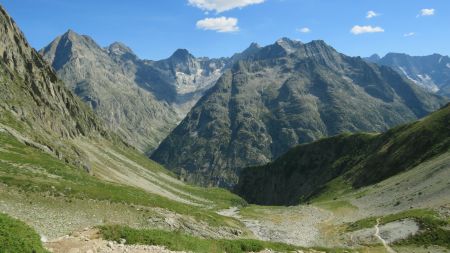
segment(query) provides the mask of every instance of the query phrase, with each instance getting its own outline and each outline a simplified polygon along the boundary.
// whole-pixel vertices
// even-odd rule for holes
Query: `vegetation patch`
[[[352,223],[347,226],[347,232],[351,232],[363,229],[368,228],[374,227],[377,223],[377,219],[380,219],[380,225],[381,225],[404,219],[413,219],[417,221],[424,220],[428,220],[440,225],[440,226],[445,225],[445,221],[441,220],[436,212],[432,210],[426,209],[414,209],[407,211],[389,215],[382,217],[369,217]]]
[[[338,177],[328,183],[318,196],[312,198],[311,202],[316,203],[327,201],[335,200],[339,197],[345,194],[353,192],[354,190],[351,185],[344,180],[343,177]]]
[[[4,214],[0,214],[0,252],[5,253],[30,252],[28,253],[49,253],[44,248],[41,243],[40,236],[30,227],[24,223],[18,220],[12,218]]]
[[[219,210],[226,209],[233,206],[246,206],[247,202],[237,195],[232,193],[229,191],[221,188],[213,187],[204,188],[183,183],[183,184],[174,182],[170,180],[167,180],[162,177],[160,186],[169,185],[172,187],[165,190],[171,191],[171,188],[175,188],[180,191],[172,192],[175,194],[182,194],[183,197],[192,200],[194,203],[199,201],[190,197],[192,196],[198,197],[214,203],[214,210]],[[134,149],[126,148],[120,145],[113,145],[108,147],[120,154],[143,167],[160,174],[164,174],[171,177],[176,178],[176,175],[159,164],[151,160],[139,153]],[[201,203],[203,204],[211,206],[211,203]],[[116,159],[113,155],[111,158]]]
[[[4,132],[0,132],[0,182],[11,187],[15,187],[21,191],[39,193],[50,196],[80,199],[88,199],[133,205],[154,207],[158,207],[206,221],[209,225],[216,226],[225,226],[236,225],[238,222],[231,218],[220,216],[212,210],[207,210],[200,207],[185,204],[154,194],[149,193],[141,189],[133,187],[111,183],[104,182],[90,175],[79,169],[69,165],[61,161],[50,155],[21,143],[12,136]],[[228,200],[233,199],[232,194],[221,190],[215,190],[203,195],[221,199],[223,206],[227,206]],[[243,200],[238,197],[234,197],[236,203]],[[200,189],[196,189],[192,187],[193,191],[200,192]]]
[[[120,239],[125,239],[127,244],[132,244],[155,245],[164,246],[171,250],[178,251],[190,251],[198,253],[221,253],[225,252],[230,253],[257,252],[267,249],[271,249],[280,252],[288,252],[300,249],[300,247],[279,243],[267,242],[255,240],[236,240],[214,239],[204,239],[184,234],[180,232],[172,232],[160,230],[140,230],[114,225],[110,226],[104,226],[100,227],[103,238],[107,240],[120,241]]]
[[[343,200],[333,200],[335,201],[331,201],[316,203],[315,205],[324,209],[329,210],[335,213],[352,211],[353,210],[358,210],[358,208],[350,203],[349,201]]]

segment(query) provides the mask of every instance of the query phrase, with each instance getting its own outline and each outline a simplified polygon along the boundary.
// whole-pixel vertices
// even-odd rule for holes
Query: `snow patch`
[[[403,67],[399,67],[399,68],[406,77],[417,85],[420,86],[425,89],[435,93],[435,92],[439,91],[439,87],[435,84],[433,80],[429,75],[425,74],[426,75],[418,74],[417,73],[416,78],[411,77]]]
[[[450,63],[448,63],[446,64],[447,68],[449,68],[450,70]]]
[[[404,68],[399,66],[399,68],[406,77],[410,80],[417,84],[418,84],[418,81],[410,77],[409,75]]]

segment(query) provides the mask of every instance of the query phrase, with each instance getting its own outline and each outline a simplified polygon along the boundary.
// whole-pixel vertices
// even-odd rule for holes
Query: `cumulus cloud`
[[[264,0],[188,0],[189,4],[205,11],[215,11],[218,13],[224,12],[230,10],[237,8],[241,8],[245,7],[249,5],[260,4],[266,1]]]
[[[380,27],[368,26],[363,26],[355,25],[351,30],[350,32],[355,35],[358,35],[366,33],[377,33],[384,32],[384,29]]]
[[[311,31],[311,29],[307,27],[305,27],[297,29],[298,32],[303,33],[310,33]]]
[[[379,16],[380,16],[380,14],[375,12],[375,11],[370,10],[370,11],[367,12],[366,18],[369,19]]]
[[[416,35],[416,33],[415,32],[409,32],[411,33],[406,33],[405,32],[404,37],[411,37]]]
[[[234,18],[220,17],[216,18],[206,18],[202,20],[199,20],[196,25],[198,29],[209,30],[211,30],[223,33],[230,32],[235,32],[239,31],[239,27],[237,26],[238,22],[238,19]]]
[[[435,9],[431,9],[433,8],[429,9],[423,9],[421,10],[419,15],[417,16],[433,16],[435,13]]]

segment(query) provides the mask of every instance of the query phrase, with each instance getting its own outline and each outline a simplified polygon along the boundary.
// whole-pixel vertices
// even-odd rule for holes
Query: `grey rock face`
[[[102,125],[91,110],[67,89],[50,67],[34,49],[30,47],[23,34],[5,10],[0,6],[0,110],[0,123],[8,127],[14,128],[24,135],[30,137],[29,145],[37,146],[47,152],[52,153],[62,159],[62,152],[66,155],[65,160],[69,156],[73,156],[72,162],[81,154],[72,147],[64,145],[64,141],[73,138],[83,136],[108,136]]]
[[[396,71],[405,76],[413,82],[429,91],[446,96],[450,96],[450,58],[439,54],[435,54],[427,56],[411,56],[406,54],[394,53],[390,53],[382,58],[373,58],[375,57],[366,58],[366,60],[379,64],[388,66],[394,68]]]
[[[69,29],[67,33],[57,38],[49,45],[40,51],[46,60],[51,63],[58,75],[75,94],[88,104],[111,129],[122,137],[128,142],[143,152],[153,150],[186,114],[200,97],[220,76],[224,67],[224,60],[197,59],[185,50],[179,50],[168,59],[160,61],[148,61],[139,59],[127,45],[116,42],[106,48],[102,48],[89,37],[79,35]]]
[[[322,41],[315,41],[305,44],[284,38],[271,45],[260,48],[254,46],[250,53],[241,54],[239,61],[219,79],[215,86],[208,91],[181,123],[162,143],[151,157],[191,181],[205,185],[219,185],[229,187],[236,183],[240,168],[267,163],[284,153],[293,146],[344,132],[372,131],[384,131],[390,127],[417,119],[439,108],[443,103],[443,99],[422,90],[390,68],[368,63],[362,59],[349,57],[339,53]]]
[[[133,65],[126,67],[119,65],[110,57],[109,53],[113,54],[118,57],[133,59],[134,55],[129,49],[119,44],[113,44],[108,51],[98,46],[89,36],[81,36],[72,31],[68,31],[67,33],[59,37],[40,52],[45,59],[52,64],[58,75],[70,89],[91,107],[109,127],[131,144],[143,151],[153,147],[157,144],[165,133],[173,127],[178,119],[174,111],[163,101],[159,101],[151,94],[135,84],[135,69]]]
[[[443,108],[416,122],[394,128],[382,134],[344,134],[324,139],[308,144],[298,146],[290,150],[274,161],[263,166],[246,168],[241,172],[238,184],[235,188],[235,192],[245,198],[249,203],[267,205],[296,205],[321,195],[323,192],[334,193],[346,187],[331,187],[332,183],[341,182],[338,184],[356,189],[376,184],[399,174],[413,169],[422,164],[434,164],[429,167],[440,167],[429,161],[450,155],[450,103]],[[449,167],[442,165],[441,170]],[[422,178],[414,174],[418,178]]]

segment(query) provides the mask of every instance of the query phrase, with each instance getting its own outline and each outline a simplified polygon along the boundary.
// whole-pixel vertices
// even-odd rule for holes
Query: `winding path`
[[[380,235],[380,231],[379,227],[380,223],[380,219],[377,219],[377,224],[375,226],[375,232],[374,236],[378,238],[382,243],[383,245],[386,249],[388,253],[397,253],[396,251],[391,248],[388,244]]]

